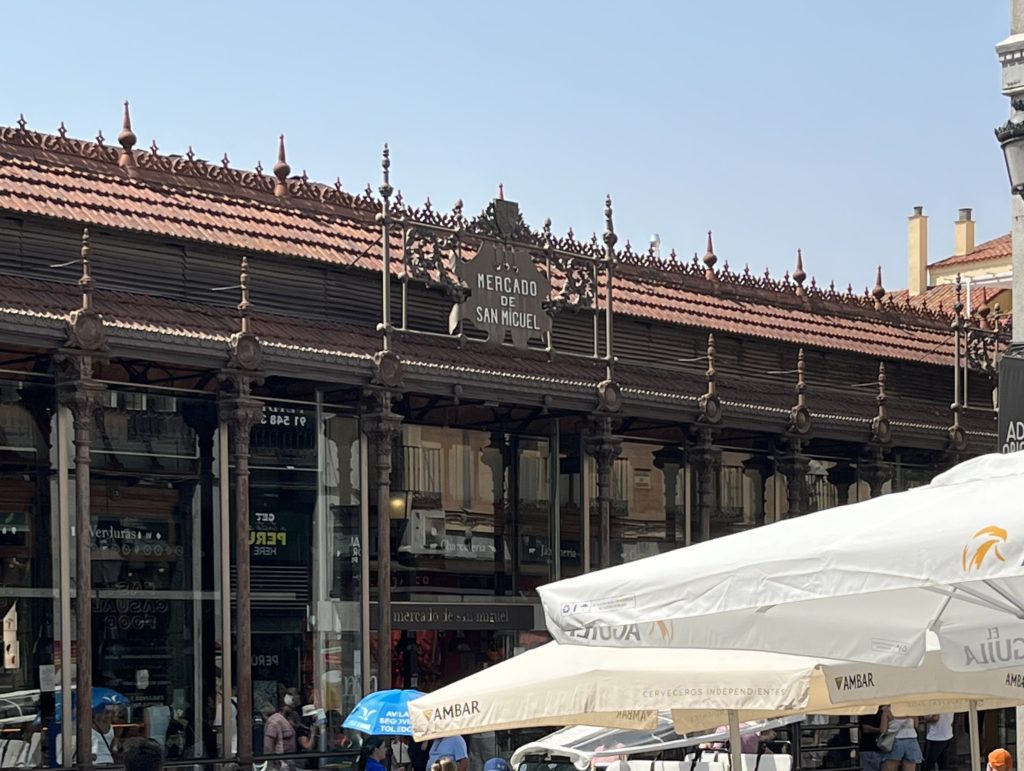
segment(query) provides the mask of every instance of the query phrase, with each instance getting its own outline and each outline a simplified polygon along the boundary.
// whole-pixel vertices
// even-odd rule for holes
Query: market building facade
[[[291,175],[282,141],[272,174],[136,149],[127,109],[118,145],[0,127],[0,386],[0,609],[6,637],[0,692],[36,692],[51,729],[71,723],[71,706],[46,698],[55,691],[109,687],[130,701],[125,730],[153,733],[165,713],[183,726],[182,757],[248,759],[261,753],[258,716],[276,710],[286,689],[326,711],[329,754],[346,746],[339,720],[366,691],[387,687],[432,689],[546,640],[535,589],[546,582],[785,518],[921,484],[950,463],[993,448],[991,354],[1003,343],[1000,321],[964,313],[961,301],[937,307],[897,300],[877,281],[864,295],[818,287],[801,264],[780,280],[719,264],[709,233],[703,259],[681,260],[619,244],[611,201],[595,213],[603,234],[585,241],[526,224],[515,204],[499,196],[478,215],[406,206],[392,187],[386,149],[379,190],[356,194]],[[90,743],[89,725],[61,733],[64,758]],[[229,702],[254,721],[220,719]]]

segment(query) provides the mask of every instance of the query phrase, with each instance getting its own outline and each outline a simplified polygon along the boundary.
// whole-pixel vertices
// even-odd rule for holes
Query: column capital
[[[393,411],[392,407],[395,395],[385,390],[378,391],[374,390],[367,393],[370,410],[364,414],[363,420],[365,433],[379,443],[389,445],[401,431],[402,416]]]
[[[223,395],[218,403],[218,411],[219,419],[227,423],[233,434],[248,436],[252,428],[261,420],[263,412],[263,401],[251,396]]]
[[[584,452],[595,458],[599,466],[606,465],[610,466],[621,454],[622,438],[617,436],[613,432],[617,422],[613,416],[602,413],[596,413],[585,420],[583,428],[583,438]]]
[[[67,353],[57,356],[57,402],[71,411],[75,428],[87,428],[91,426],[96,412],[102,405],[102,399],[107,387],[92,378],[94,361],[91,355],[79,353]]]
[[[867,452],[857,464],[861,479],[869,485],[870,497],[875,498],[881,495],[884,484],[892,479],[892,463],[885,460],[881,447],[868,448]]]

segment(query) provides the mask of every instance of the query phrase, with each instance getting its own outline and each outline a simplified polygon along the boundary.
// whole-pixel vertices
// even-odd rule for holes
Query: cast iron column
[[[758,454],[751,457],[742,463],[745,474],[752,480],[754,491],[753,512],[753,525],[759,526],[764,524],[766,513],[766,480],[772,476],[773,470],[772,464],[768,456]]]
[[[856,482],[856,476],[855,471],[849,463],[841,462],[832,467],[828,472],[828,480],[836,488],[837,494],[837,500],[839,505],[847,505],[849,502],[849,493],[850,487]]]
[[[263,407],[261,401],[249,395],[248,380],[244,376],[238,379],[246,381],[236,390],[237,395],[224,397],[220,403],[220,419],[228,424],[232,459],[235,466],[235,518],[236,608],[236,663],[235,672],[237,692],[237,748],[239,766],[247,769],[252,763],[253,752],[252,739],[253,700],[251,670],[252,648],[250,557],[251,553],[250,540],[249,467],[251,432],[254,425],[261,419]],[[221,484],[228,484],[227,480],[221,480]],[[228,704],[224,708],[227,715]]]
[[[711,519],[718,506],[718,478],[721,465],[721,450],[713,446],[713,438],[710,431],[704,430],[699,444],[690,452],[689,456],[695,468],[698,506],[701,528],[701,540],[706,541],[711,539]]]
[[[622,439],[613,435],[613,420],[610,416],[598,414],[589,419],[584,435],[584,451],[595,459],[597,470],[597,480],[600,527],[599,567],[610,567],[611,545],[612,470],[614,462],[621,452]],[[585,516],[591,516],[588,511]]]
[[[106,344],[105,330],[102,318],[93,307],[93,283],[90,270],[90,233],[85,229],[82,237],[81,258],[82,272],[78,283],[82,291],[81,306],[68,315],[68,348],[55,358],[58,371],[58,400],[72,412],[75,472],[76,508],[75,520],[76,594],[75,599],[77,650],[76,686],[79,703],[76,735],[75,762],[78,767],[88,769],[93,766],[92,749],[92,721],[84,717],[86,711],[81,704],[91,704],[92,676],[92,607],[91,557],[92,545],[90,504],[91,442],[95,415],[100,406],[104,387],[94,379],[94,367]],[[75,651],[70,640],[63,640],[62,645],[62,666],[71,666]],[[70,758],[63,756],[63,765],[73,765]]]
[[[391,410],[392,396],[388,391],[381,391],[374,394],[375,411],[366,417],[365,432],[373,443],[375,450],[375,469],[377,476],[377,516],[378,538],[377,548],[378,620],[378,676],[377,689],[382,690],[391,688],[391,635],[392,629],[391,598],[391,518],[390,514],[392,455],[395,440],[400,434],[401,417]]]
[[[802,452],[802,447],[799,440],[792,440],[789,445],[788,452],[780,457],[778,466],[779,470],[787,480],[787,495],[788,505],[787,518],[800,516],[807,513],[808,503],[807,474],[809,466],[809,460]]]
[[[860,476],[869,486],[871,499],[881,496],[884,484],[892,479],[892,468],[890,463],[884,460],[881,449],[875,449],[865,458],[858,465]]]
[[[91,491],[90,485],[92,429],[104,387],[91,378],[92,366],[91,356],[72,353],[66,363],[78,378],[62,383],[58,391],[61,404],[70,410],[73,418],[73,432],[75,475],[75,504],[76,595],[75,600],[77,661],[76,674],[76,687],[80,703],[91,704],[92,676],[92,608],[91,555],[92,547],[90,501]],[[92,720],[83,718],[86,713],[79,705],[76,726],[76,747],[75,766],[86,769],[92,767]],[[73,654],[71,641],[62,641],[62,666],[71,666]],[[73,765],[65,758],[64,765]]]

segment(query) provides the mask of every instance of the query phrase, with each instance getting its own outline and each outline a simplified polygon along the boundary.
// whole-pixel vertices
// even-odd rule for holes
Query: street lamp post
[[[1011,35],[995,46],[1002,70],[1002,92],[1010,98],[1011,112],[1008,121],[994,131],[1003,152],[1011,188],[1013,269],[1012,274],[1012,305],[1014,312],[1011,343],[1001,357],[998,366],[998,430],[997,449],[1004,452],[1024,449],[1024,389],[1024,0],[1011,0]]]
[[[1010,36],[995,46],[1002,73],[1002,93],[1011,99],[1011,115],[1006,124],[995,130],[1003,151],[1011,186],[1012,230],[1012,306],[1014,311],[1012,327],[1012,341],[998,364],[998,441],[1000,451],[1004,446],[1012,413],[1020,413],[1024,404],[1024,314],[1024,101],[1024,0],[1010,0]],[[1016,707],[1016,756],[1018,769],[1024,767],[1024,708]]]

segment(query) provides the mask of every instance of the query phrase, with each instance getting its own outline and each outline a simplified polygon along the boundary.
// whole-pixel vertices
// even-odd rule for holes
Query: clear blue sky
[[[199,3],[5,3],[0,122],[11,125],[23,111],[31,127],[52,132],[63,119],[73,137],[117,136],[122,99],[129,98],[141,147],[155,138],[163,152],[183,153],[190,143],[200,157],[218,161],[226,150],[236,167],[272,166],[278,133],[285,132],[294,172],[357,189],[377,180],[380,145],[391,143],[394,183],[410,199],[449,206],[461,196],[469,213],[482,209],[500,182],[537,228],[550,215],[559,233],[572,226],[579,235],[601,229],[603,196],[612,193],[620,238],[644,246],[653,231],[685,257],[704,250],[704,231],[714,229],[716,252],[735,269],[791,269],[797,247],[803,248],[808,274],[862,290],[882,263],[888,289],[906,285],[906,218],[915,204],[929,213],[932,260],[950,254],[957,207],[974,207],[980,241],[1009,231],[1008,185],[992,129],[1008,115],[993,45],[1008,34],[1007,0],[765,0],[650,2],[290,2],[207,2]]]

